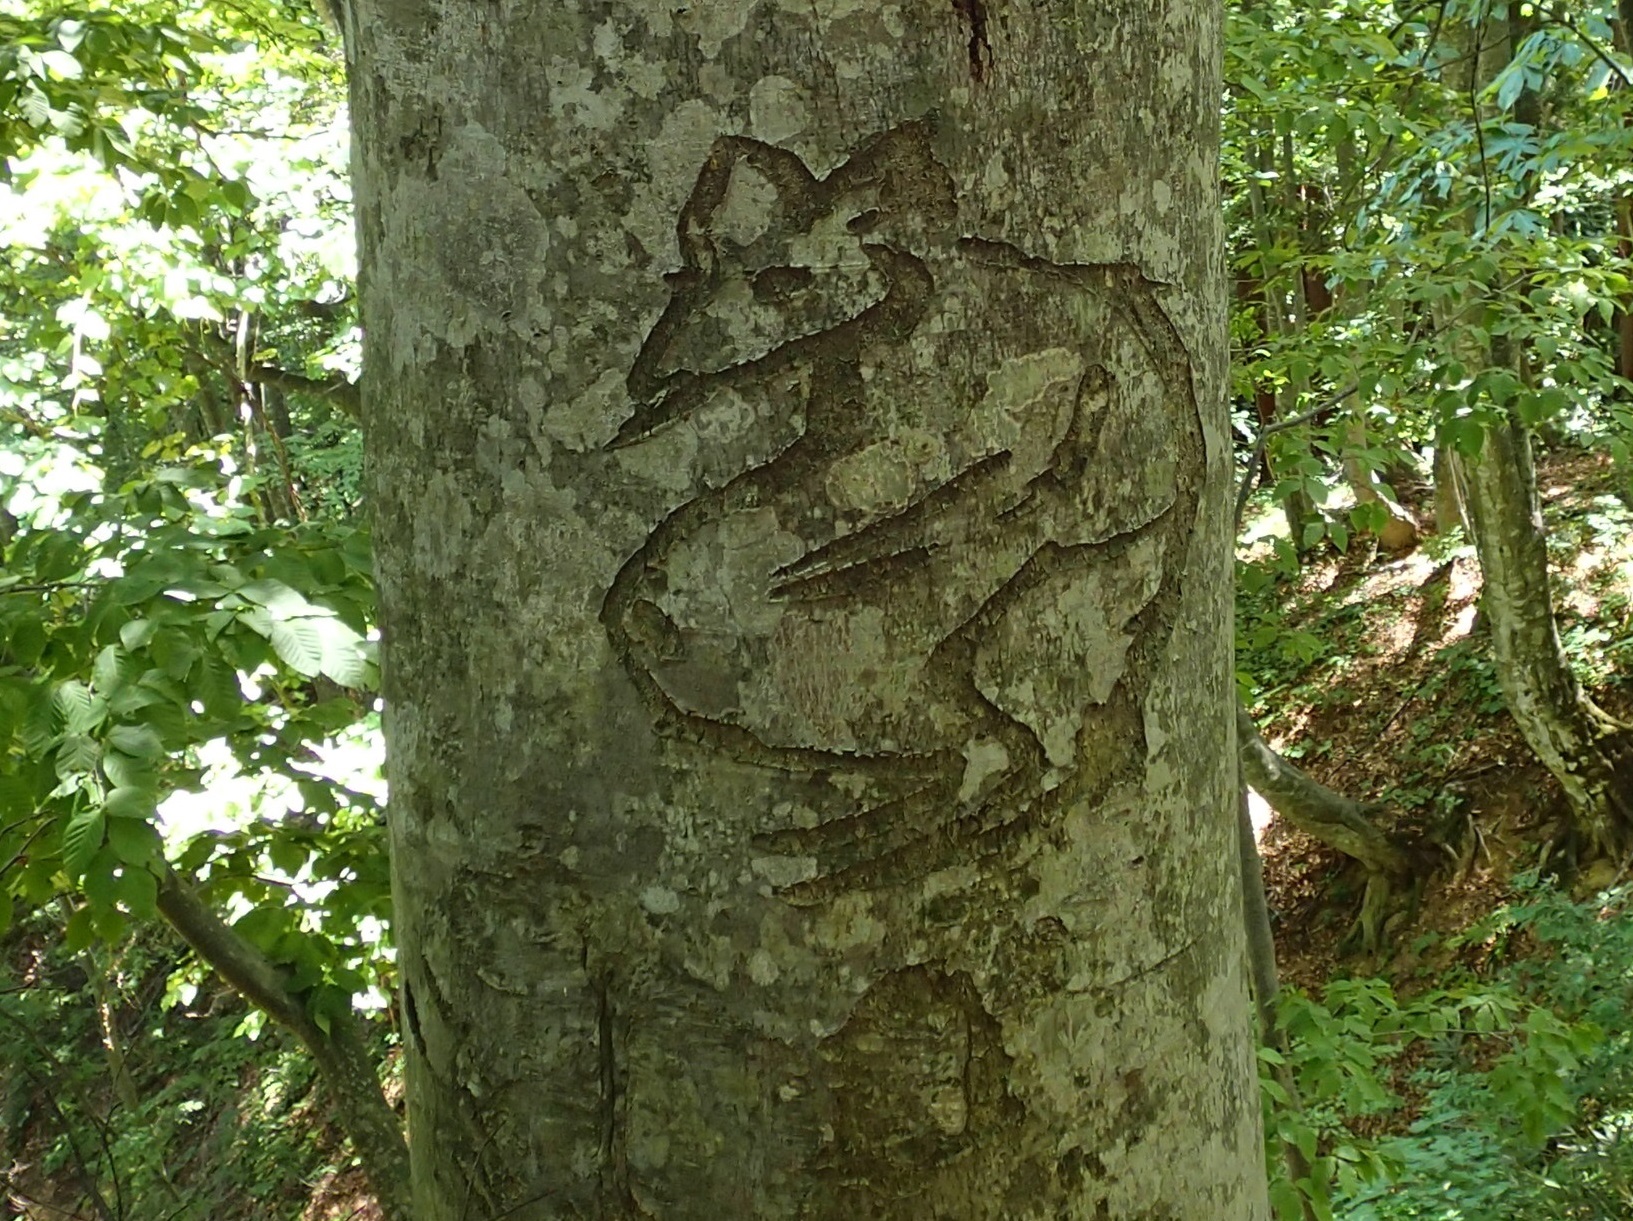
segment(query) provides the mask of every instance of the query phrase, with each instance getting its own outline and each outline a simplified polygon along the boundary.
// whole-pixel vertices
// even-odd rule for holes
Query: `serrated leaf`
[[[94,690],[104,697],[110,696],[128,681],[129,659],[120,647],[111,644],[104,647],[98,654],[92,669],[92,685]]]
[[[157,633],[149,645],[149,654],[155,664],[176,681],[185,681],[195,662],[203,653],[188,634],[179,628],[166,628]]]
[[[324,636],[317,620],[303,618],[277,621],[271,624],[268,638],[279,659],[304,677],[314,677],[323,672],[324,650]]]
[[[205,653],[194,675],[191,687],[193,696],[202,703],[207,714],[218,719],[227,719],[237,715],[243,704],[243,695],[236,669],[217,653]]]
[[[266,607],[276,617],[282,618],[311,615],[314,609],[304,596],[287,584],[277,580],[264,578],[244,584],[236,591],[239,596],[253,603]]]
[[[113,819],[134,819],[145,820],[152,817],[156,806],[156,795],[151,789],[132,787],[123,787],[112,790],[107,797],[103,807],[106,814]]]
[[[101,762],[102,770],[111,788],[132,788],[152,791],[158,788],[157,774],[151,760],[135,758],[116,751],[109,750],[104,752]]]
[[[103,751],[100,742],[88,735],[68,735],[60,742],[55,757],[55,771],[58,778],[65,781],[94,773],[101,761]]]
[[[77,811],[69,819],[62,836],[62,858],[65,871],[76,881],[83,876],[91,860],[103,844],[106,824],[105,816],[101,808],[90,808]]]
[[[322,642],[321,672],[342,687],[355,688],[373,687],[375,681],[375,667],[369,655],[366,640],[338,619],[315,620]]]
[[[154,759],[164,755],[164,745],[150,724],[121,724],[113,726],[108,732],[106,739],[109,746],[125,754],[136,758]]]
[[[155,828],[151,823],[131,818],[114,818],[107,823],[108,844],[121,861],[134,866],[147,866],[160,857],[161,842]]]
[[[106,702],[97,697],[82,683],[72,680],[58,684],[53,693],[53,705],[66,731],[71,734],[85,734],[99,726],[106,714]]]
[[[116,716],[127,718],[147,708],[165,701],[165,697],[146,683],[138,683],[125,686],[111,697],[108,704],[109,712]]]

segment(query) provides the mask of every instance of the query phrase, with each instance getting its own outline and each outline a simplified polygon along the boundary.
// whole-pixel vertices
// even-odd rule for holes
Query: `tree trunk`
[[[410,1201],[408,1154],[400,1123],[383,1096],[377,1071],[362,1034],[350,1013],[319,1020],[307,1007],[306,997],[292,990],[286,974],[220,918],[187,881],[168,871],[159,881],[157,909],[199,956],[242,996],[297,1036],[310,1054],[334,1102],[337,1121],[351,1142],[386,1221],[419,1221]]]
[[[1261,1044],[1285,1055],[1289,1045],[1278,1019],[1277,1004],[1279,981],[1274,940],[1261,860],[1257,846],[1248,801],[1248,788],[1244,780],[1238,783],[1238,847],[1243,886],[1245,926],[1248,944],[1249,969]],[[1310,1176],[1310,1165],[1295,1140],[1284,1137],[1281,1141],[1283,1163],[1288,1180],[1295,1184]],[[1277,1064],[1274,1075],[1287,1097],[1287,1107],[1294,1111],[1301,1109],[1296,1079],[1288,1063]],[[1301,1214],[1305,1221],[1315,1221],[1315,1211],[1308,1197],[1301,1194]]]
[[[1624,847],[1633,824],[1633,744],[1626,729],[1593,704],[1581,690],[1559,640],[1552,607],[1544,525],[1536,486],[1529,438],[1521,421],[1511,417],[1489,425],[1478,455],[1453,454],[1483,575],[1482,607],[1491,625],[1495,667],[1509,709],[1529,745],[1560,783],[1570,804],[1576,829],[1592,849],[1609,851]]]
[[[850,3],[534,6],[360,0],[349,19],[366,369],[364,409],[383,620],[394,870],[416,1218],[921,1218],[1266,1217],[1230,771],[1228,477],[1215,142],[1220,84],[1215,5],[1006,7],[970,0],[913,12]]]
[[[1495,666],[1506,703],[1528,745],[1560,783],[1570,804],[1574,830],[1591,851],[1622,851],[1633,831],[1633,735],[1584,696],[1559,640],[1551,599],[1546,539],[1528,429],[1511,405],[1490,405],[1479,450],[1450,454],[1483,574],[1482,607],[1491,625]],[[1511,57],[1515,40],[1529,31],[1531,18],[1517,12],[1507,19],[1486,16],[1469,32],[1472,52],[1463,71],[1471,85],[1491,79]],[[1492,366],[1516,368],[1524,380],[1526,353],[1501,334],[1483,353]],[[1540,97],[1528,87],[1515,99],[1515,118],[1535,130],[1541,127]]]
[[[1357,418],[1352,418],[1346,426],[1343,465],[1345,476],[1359,504],[1377,505],[1384,514],[1384,524],[1376,533],[1379,545],[1389,552],[1409,552],[1418,545],[1418,529],[1412,515],[1398,502],[1385,495],[1374,472],[1360,453],[1367,446],[1366,426]]]
[[[1436,533],[1444,535],[1456,529],[1466,527],[1463,495],[1458,482],[1457,468],[1452,461],[1452,447],[1449,439],[1441,438],[1436,441],[1433,460],[1434,517]]]
[[[1410,864],[1406,852],[1371,820],[1367,808],[1315,780],[1281,756],[1263,740],[1248,712],[1238,705],[1236,712],[1238,758],[1244,782],[1267,801],[1274,811],[1302,831],[1360,862],[1367,871],[1367,888],[1356,924],[1363,948],[1369,952],[1377,949],[1392,882],[1406,872]],[[1249,927],[1250,950],[1254,948],[1251,923]]]

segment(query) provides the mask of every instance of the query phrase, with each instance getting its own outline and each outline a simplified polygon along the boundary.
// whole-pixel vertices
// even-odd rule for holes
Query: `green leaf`
[[[375,666],[370,654],[369,643],[349,627],[337,619],[312,620],[318,631],[322,649],[321,672],[342,687],[355,688],[371,688],[376,682]]]
[[[237,716],[244,703],[237,670],[219,654],[211,652],[203,655],[200,666],[195,670],[190,692],[204,707],[206,713],[213,718],[225,720]]]
[[[48,638],[44,624],[36,617],[24,617],[12,625],[7,642],[7,650],[17,664],[27,667],[37,663],[44,650]]]
[[[87,947],[91,942],[95,934],[92,920],[92,909],[88,906],[82,906],[72,913],[65,926],[64,937],[64,948],[69,954],[77,953]]]
[[[106,819],[101,808],[85,808],[71,815],[63,831],[62,844],[63,865],[70,878],[77,881],[83,876],[93,856],[102,846],[105,833]]]
[[[1479,453],[1484,443],[1485,429],[1479,421],[1469,416],[1462,416],[1445,421],[1441,428],[1443,440],[1459,453],[1472,456]]]
[[[120,630],[120,639],[123,646],[132,652],[145,647],[150,643],[158,629],[160,623],[153,619],[132,619],[123,624]]]
[[[105,800],[103,808],[108,816],[117,820],[131,819],[146,820],[153,816],[156,806],[155,794],[151,789],[130,787],[114,788]]]
[[[236,591],[239,596],[268,609],[277,617],[283,618],[310,615],[314,609],[304,596],[284,582],[271,579],[261,579],[244,584]]]
[[[90,735],[77,734],[64,737],[55,754],[55,770],[59,780],[70,781],[75,778],[94,774],[100,764],[103,753],[101,744]]]
[[[68,733],[75,734],[89,733],[101,724],[106,714],[106,701],[93,695],[89,688],[76,680],[60,683],[52,694],[56,711]]]
[[[158,886],[156,877],[148,869],[133,862],[122,869],[114,885],[114,897],[135,916],[147,918],[155,915]]]
[[[324,650],[324,634],[317,620],[307,618],[273,621],[268,637],[279,658],[293,670],[305,677],[314,677],[323,672]]]
[[[115,908],[110,906],[92,910],[92,922],[96,935],[108,943],[116,943],[122,938],[127,927],[127,919]]]
[[[151,823],[131,818],[112,818],[107,825],[108,844],[120,860],[132,866],[147,866],[158,860],[161,854],[161,843],[155,827]]]
[[[161,757],[166,752],[163,743],[150,724],[118,724],[108,730],[106,740],[109,746],[122,753],[136,758],[152,760]]]
[[[1289,1180],[1278,1177],[1271,1182],[1271,1200],[1278,1221],[1303,1221],[1303,1198],[1296,1186]]]
[[[177,681],[185,681],[193,667],[194,662],[202,655],[202,651],[188,633],[178,628],[163,628],[149,644],[149,655],[157,666]]]
[[[287,833],[273,835],[268,845],[268,853],[273,864],[279,871],[291,877],[297,875],[310,856],[310,852],[307,846]]]
[[[234,930],[265,952],[270,952],[281,936],[290,929],[291,916],[284,908],[271,906],[260,906],[252,909],[234,923]]]
[[[92,669],[92,686],[95,691],[105,697],[110,696],[128,681],[129,663],[120,647],[109,644],[98,653]]]
[[[112,906],[115,901],[116,878],[115,873],[115,862],[106,856],[92,861],[86,869],[82,884],[83,893],[93,908],[102,909]]]

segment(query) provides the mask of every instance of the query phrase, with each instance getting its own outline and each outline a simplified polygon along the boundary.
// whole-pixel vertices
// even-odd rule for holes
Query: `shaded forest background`
[[[1223,177],[1232,283],[1233,429],[1238,455],[1237,676],[1244,767],[1282,981],[1261,1051],[1272,1189],[1280,1218],[1621,1218],[1633,1215],[1633,878],[1633,1],[1234,2],[1228,10]],[[70,9],[11,0],[0,9],[0,516],[0,1216],[187,1219],[372,1217],[375,1207],[306,1051],[355,1026],[397,1095],[369,548],[361,507],[358,354],[340,53],[319,15],[287,7],[160,0]]]

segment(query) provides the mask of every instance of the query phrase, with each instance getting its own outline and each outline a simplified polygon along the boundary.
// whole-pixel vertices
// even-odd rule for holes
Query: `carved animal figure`
[[[1202,477],[1203,443],[1184,346],[1146,279],[1131,265],[1050,265],[1007,244],[958,236],[952,184],[922,123],[879,135],[820,180],[792,153],[740,136],[718,140],[679,221],[683,268],[670,277],[671,298],[628,375],[636,409],[611,445],[638,446],[685,418],[712,448],[691,496],[660,523],[620,570],[604,600],[602,622],[631,679],[665,732],[715,746],[743,761],[811,776],[809,808],[761,840],[764,850],[810,859],[812,876],[787,892],[794,900],[904,881],[1004,847],[1078,797],[1098,794],[1143,763],[1143,699],[1150,671],[1169,634]]]

